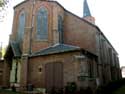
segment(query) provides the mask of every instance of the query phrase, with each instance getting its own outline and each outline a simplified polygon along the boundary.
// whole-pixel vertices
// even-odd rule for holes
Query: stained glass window
[[[63,20],[61,16],[59,14],[58,19],[58,26],[59,38],[59,43],[63,43]]]
[[[47,39],[48,37],[48,14],[47,9],[42,7],[38,12],[37,15],[37,39]]]
[[[20,16],[19,14],[19,19],[18,30],[18,34],[17,38],[18,42],[22,42],[23,37],[24,35],[25,23],[25,13],[23,12],[21,12]]]

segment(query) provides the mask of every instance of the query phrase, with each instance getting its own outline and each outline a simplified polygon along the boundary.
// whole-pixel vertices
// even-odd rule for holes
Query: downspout
[[[100,72],[99,67],[100,66],[102,66],[101,62],[102,64],[101,59],[102,54],[101,49],[101,34],[102,33],[98,32],[98,51],[99,49],[98,57],[97,70],[97,75],[98,79],[96,79],[97,86],[98,86],[102,85],[102,81],[101,80],[99,70]],[[101,71],[103,71],[102,68]]]
[[[99,52],[100,56],[100,66],[102,67],[101,71],[102,71],[101,77],[102,77],[100,80],[100,85],[103,85],[104,81],[104,67],[102,66],[104,66],[103,62],[104,62],[102,58],[103,56],[103,49],[102,40],[101,36],[102,38],[102,34],[103,33],[99,32],[99,48],[100,54]]]
[[[33,2],[32,9],[32,13],[31,26],[30,36],[29,47],[29,56],[32,52],[32,35],[34,23],[34,6],[36,2],[34,1],[36,0],[31,1]]]

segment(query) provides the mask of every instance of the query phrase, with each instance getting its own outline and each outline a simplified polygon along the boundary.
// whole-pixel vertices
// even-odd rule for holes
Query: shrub
[[[77,90],[77,86],[75,82],[68,82],[65,88],[65,93],[68,94],[66,93],[70,94],[74,94]]]
[[[125,85],[125,79],[120,79],[122,80],[116,80],[108,83],[107,85],[98,87],[97,91],[96,89],[96,94],[112,94],[113,91],[116,90],[124,85]]]

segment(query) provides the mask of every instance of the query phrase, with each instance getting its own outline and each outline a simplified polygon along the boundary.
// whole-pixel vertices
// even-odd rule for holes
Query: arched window
[[[63,20],[61,16],[59,14],[58,19],[58,26],[59,38],[59,43],[63,43]]]
[[[48,37],[48,14],[47,9],[42,7],[38,12],[37,15],[37,39],[47,39]]]
[[[21,12],[20,16],[19,14],[19,18],[18,31],[17,40],[18,42],[22,42],[23,37],[24,35],[25,23],[25,13],[24,12]]]

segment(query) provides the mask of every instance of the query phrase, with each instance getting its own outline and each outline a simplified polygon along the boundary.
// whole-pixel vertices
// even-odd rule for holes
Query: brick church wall
[[[72,52],[68,53],[60,54],[51,55],[47,56],[35,57],[29,59],[29,65],[28,82],[33,84],[37,87],[45,87],[45,64],[50,63],[59,62],[63,63],[63,74],[64,80],[63,78],[64,83],[64,87],[67,83],[67,82],[71,82],[75,81],[76,83],[77,79],[77,70],[79,70],[75,68],[77,68],[75,64],[77,64],[77,63],[74,58],[74,55],[78,55],[81,53],[79,52]],[[39,72],[39,68],[42,68],[42,72]]]
[[[96,28],[89,25],[85,22],[80,19],[76,16],[69,14],[71,13],[65,12],[64,25],[64,32],[65,30],[64,35],[65,39],[64,41],[65,43],[78,46],[91,52],[92,53],[96,54],[97,53],[96,50],[96,36],[95,38],[97,30],[95,29]]]

